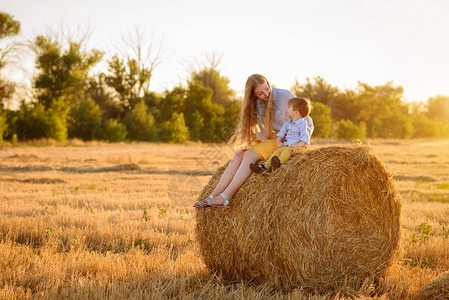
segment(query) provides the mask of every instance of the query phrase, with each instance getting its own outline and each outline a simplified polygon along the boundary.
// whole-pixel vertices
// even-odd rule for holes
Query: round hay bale
[[[269,174],[252,174],[231,200],[232,208],[206,208],[197,210],[196,236],[204,262],[210,270],[227,280],[261,282],[283,288],[301,287],[324,292],[359,289],[363,284],[370,284],[383,274],[395,257],[400,235],[400,215],[401,205],[391,175],[384,166],[366,146],[330,146],[304,152],[295,156],[280,168]],[[227,165],[217,170],[198,198],[203,199],[212,192]]]
[[[419,296],[419,299],[432,300],[436,300],[449,299],[449,272],[447,272],[428,284],[421,292]]]

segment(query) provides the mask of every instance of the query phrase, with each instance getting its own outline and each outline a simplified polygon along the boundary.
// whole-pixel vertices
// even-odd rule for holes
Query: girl
[[[286,120],[286,112],[288,105],[288,100],[295,97],[290,91],[271,87],[267,79],[263,76],[259,74],[254,74],[248,77],[245,88],[244,97],[239,124],[237,126],[230,142],[240,150],[236,151],[214,190],[206,199],[195,204],[194,207],[229,207],[229,201],[239,188],[252,173],[249,167],[250,164],[262,160],[267,160],[276,149],[276,134],[280,129]],[[312,119],[308,116],[305,120],[307,124],[310,136],[314,128]]]

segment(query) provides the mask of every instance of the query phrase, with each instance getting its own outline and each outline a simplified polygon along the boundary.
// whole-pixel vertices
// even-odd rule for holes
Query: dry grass
[[[446,273],[441,276],[435,280],[431,282],[422,290],[420,294],[420,298],[424,300],[436,300],[449,299],[449,273]]]
[[[308,294],[298,289],[288,292],[273,289],[265,285],[224,282],[210,274],[199,256],[199,250],[194,235],[195,220],[192,205],[216,169],[231,157],[232,151],[225,146],[208,145],[120,144],[111,145],[78,143],[61,147],[46,145],[39,147],[8,147],[0,150],[0,299],[35,298],[85,298],[140,299],[144,298],[229,299],[323,299],[329,296]],[[384,160],[388,169],[398,176],[396,184],[404,203],[401,224],[402,237],[400,259],[380,281],[373,298],[380,299],[394,298],[413,299],[430,282],[449,269],[449,141],[376,141],[371,141],[374,152]],[[428,177],[434,180],[422,180]]]

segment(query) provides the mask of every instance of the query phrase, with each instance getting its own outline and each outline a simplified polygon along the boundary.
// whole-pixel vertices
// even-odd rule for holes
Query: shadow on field
[[[0,177],[0,181],[15,182],[27,183],[38,184],[47,184],[64,183],[68,183],[65,181],[60,179],[50,178],[44,178],[26,179],[21,180],[19,179],[1,179]]]
[[[68,173],[90,173],[113,172],[140,174],[149,174],[172,175],[206,176],[212,175],[215,171],[211,170],[163,170],[151,167],[145,168],[141,168],[138,164],[133,163],[129,164],[124,164],[108,167],[95,168],[90,166],[82,167],[55,167],[43,165],[14,166],[0,165],[0,172],[17,173],[39,172],[52,171],[56,171]]]
[[[401,181],[405,181],[424,182],[433,182],[438,181],[437,179],[431,176],[421,175],[414,176],[410,175],[395,175],[394,178],[396,180]]]

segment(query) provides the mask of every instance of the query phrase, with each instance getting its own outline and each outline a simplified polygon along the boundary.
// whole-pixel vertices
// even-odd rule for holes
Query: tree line
[[[229,86],[229,79],[218,70],[219,60],[214,56],[206,63],[197,68],[191,68],[187,81],[159,94],[150,89],[150,82],[156,67],[161,62],[158,55],[150,59],[143,54],[146,47],[138,37],[133,44],[135,50],[124,55],[116,54],[105,60],[105,52],[97,49],[87,50],[83,39],[62,41],[49,35],[39,35],[26,46],[34,52],[36,73],[32,80],[33,88],[31,101],[22,100],[18,110],[7,109],[5,105],[14,95],[15,84],[0,75],[0,143],[4,139],[12,141],[48,138],[63,141],[69,138],[78,138],[83,140],[173,142],[183,142],[187,140],[207,142],[222,142],[227,141],[239,117],[242,101]],[[407,103],[403,96],[403,88],[390,82],[380,86],[373,86],[359,82],[357,88],[342,90],[328,83],[321,76],[311,80],[307,78],[304,83],[297,82],[289,89],[297,96],[310,98],[314,107],[311,114],[316,126],[314,137],[346,139],[361,138],[416,138],[449,137],[449,97],[441,95],[430,98],[425,102]],[[0,12],[0,39],[20,33],[20,23],[8,14]],[[17,47],[10,44],[0,50],[0,72],[7,66]],[[93,68],[101,62],[106,62],[108,70],[93,74]]]

